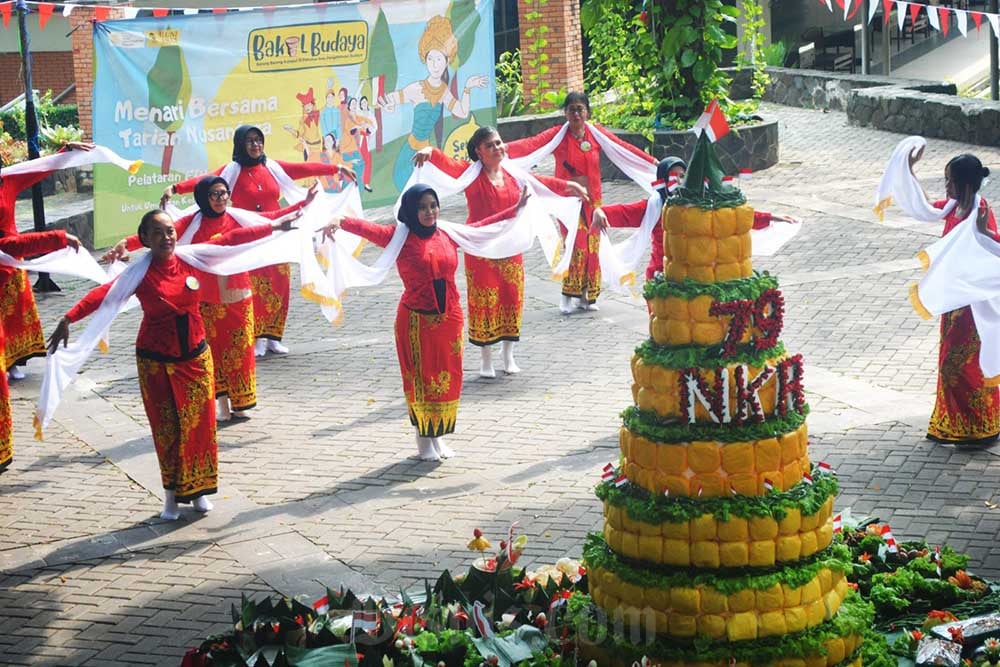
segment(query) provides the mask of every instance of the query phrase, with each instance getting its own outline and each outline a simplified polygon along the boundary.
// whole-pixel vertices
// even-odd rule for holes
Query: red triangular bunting
[[[110,6],[105,6],[99,5],[95,6],[95,10],[94,17],[96,21],[100,22],[108,19],[110,15]]]
[[[883,18],[883,25],[888,26],[890,18],[891,11],[893,6],[893,0],[882,0]]]
[[[983,14],[979,12],[969,12],[971,15],[976,28],[977,32],[980,30],[981,24],[983,18]]]
[[[228,9],[226,8],[213,8],[212,11],[213,14],[223,14],[227,13]]]
[[[950,26],[949,13],[949,9],[942,7],[938,7],[940,25],[943,36],[946,37],[948,36],[948,31]],[[931,7],[927,9],[930,11]]]
[[[846,17],[846,21],[852,19],[856,15],[858,11],[861,6],[861,0],[853,0],[853,8]]]
[[[39,25],[42,30],[44,30],[47,23],[51,17],[54,9],[54,4],[50,3],[38,3],[37,7],[39,18]]]
[[[11,16],[13,3],[9,2],[0,3],[0,15],[2,15],[3,25],[5,29],[8,27]]]
[[[169,10],[165,8],[154,8],[153,13],[154,17],[161,18],[167,16]]]
[[[911,31],[912,27],[915,23],[921,7],[921,5],[915,2],[909,4],[909,12],[911,24]]]
[[[835,0],[836,4],[837,5],[839,9],[843,10],[845,5],[845,0]]]

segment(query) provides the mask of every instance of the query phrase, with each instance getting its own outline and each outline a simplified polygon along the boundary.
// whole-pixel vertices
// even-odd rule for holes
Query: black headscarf
[[[658,189],[662,199],[666,199],[668,195],[667,189],[669,174],[671,170],[679,166],[687,169],[686,163],[682,158],[674,156],[668,156],[660,161],[657,166],[657,171],[656,175],[657,181],[663,181],[663,187]]]
[[[256,159],[250,157],[246,149],[246,142],[247,134],[252,131],[258,132],[263,139],[263,132],[255,126],[249,125],[241,125],[235,131],[233,138],[233,150],[232,159],[242,166],[247,167],[266,163],[266,156],[262,153],[260,157]]]
[[[199,181],[195,187],[194,192],[194,198],[201,212],[204,217],[212,218],[221,217],[225,212],[219,213],[214,211],[211,206],[209,193],[212,187],[218,183],[222,183],[228,189],[228,185],[224,179],[218,176],[206,176]]]
[[[428,185],[417,183],[406,190],[402,196],[399,210],[396,218],[408,227],[409,231],[421,238],[428,238],[433,235],[436,230],[436,224],[429,227],[422,225],[418,218],[418,208],[421,197],[428,192],[434,195],[435,201],[439,203],[437,193]]]

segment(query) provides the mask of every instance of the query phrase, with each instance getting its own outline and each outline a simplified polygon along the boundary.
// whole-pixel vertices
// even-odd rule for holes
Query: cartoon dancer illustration
[[[361,181],[364,188],[368,193],[372,191],[371,183],[372,169],[372,158],[369,146],[369,137],[377,131],[378,127],[374,114],[370,108],[367,96],[361,96],[359,104],[359,111],[368,127],[360,133],[358,140],[358,145],[363,164],[362,176]]]
[[[322,144],[320,130],[320,114],[316,106],[313,88],[311,86],[306,93],[299,93],[295,95],[302,105],[302,117],[298,131],[287,125],[282,127],[299,140],[296,148],[301,148],[303,152],[303,161],[319,161]]]
[[[331,133],[336,133],[340,132],[340,119],[346,99],[346,89],[337,90],[335,77],[327,79],[327,88],[325,96],[325,105],[320,114],[320,127],[322,136],[325,137]]]
[[[352,97],[348,100],[346,113],[341,113],[342,130],[340,148],[343,160],[350,165],[357,175],[366,171],[370,172],[369,159],[370,161],[370,152],[366,161],[365,152],[367,148],[367,137],[373,132],[373,119],[370,123],[369,117],[360,112],[358,98]],[[367,182],[362,182],[367,191],[372,191]],[[364,141],[365,150],[361,149]]]
[[[320,161],[324,164],[342,165],[349,166],[342,158],[336,134],[332,132],[323,135],[323,150],[320,154]],[[326,175],[320,177],[320,181],[325,192],[332,193],[340,192],[344,187],[345,179],[338,174]]]
[[[393,91],[379,98],[378,103],[387,113],[393,113],[398,105],[409,103],[414,105],[412,129],[396,158],[393,173],[393,179],[397,189],[402,190],[413,168],[411,160],[417,151],[430,145],[430,138],[437,120],[442,117],[445,107],[455,118],[466,118],[470,110],[471,89],[487,87],[487,76],[473,75],[467,79],[460,99],[456,99],[449,90],[448,66],[457,54],[458,42],[453,32],[450,20],[441,15],[431,18],[418,43],[418,55],[429,71],[427,78],[409,84],[399,90]]]

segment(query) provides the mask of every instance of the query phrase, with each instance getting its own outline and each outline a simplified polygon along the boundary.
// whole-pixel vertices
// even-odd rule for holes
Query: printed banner
[[[409,176],[415,151],[433,145],[455,157],[466,157],[465,142],[479,126],[496,124],[493,0],[402,0],[389,3],[322,3],[310,6],[100,22],[94,25],[95,79],[93,102],[94,140],[127,158],[145,161],[136,175],[99,164],[95,169],[95,244],[102,248],[133,232],[142,213],[157,206],[164,187],[213,170],[231,161],[233,132],[242,123],[261,127],[268,159],[351,165],[364,186],[363,201],[367,207],[392,204]],[[319,181],[326,192],[338,192],[343,184],[338,176],[322,176]],[[182,208],[194,202],[190,195],[173,198]]]

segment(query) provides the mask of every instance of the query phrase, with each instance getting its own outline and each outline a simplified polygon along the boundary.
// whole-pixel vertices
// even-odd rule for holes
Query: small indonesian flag
[[[936,563],[936,571],[939,578],[943,577],[942,576],[941,557],[941,550],[939,545],[935,547],[934,559]]]
[[[667,180],[667,189],[668,193],[672,193],[676,191],[681,185],[679,176],[675,175],[670,175]]]
[[[697,497],[701,497],[703,494],[703,488],[700,484],[697,488]]]
[[[628,483],[628,479],[627,479],[626,475],[622,474],[614,480],[614,485],[619,488],[623,486]]]
[[[603,481],[607,481],[612,480],[615,476],[615,471],[614,467],[611,463],[607,463],[603,468],[601,477]]]
[[[670,496],[670,492],[669,488],[665,487],[663,492],[663,496],[665,497],[669,497]]]
[[[316,601],[312,605],[315,612],[319,615],[326,614],[329,609],[329,600],[328,596],[324,596]]]
[[[512,545],[513,545],[515,530],[519,525],[519,521],[515,521],[510,525],[508,534],[508,538],[506,548],[506,556],[508,561],[513,561]]]
[[[351,632],[352,642],[356,631],[359,630],[366,633],[375,631],[377,628],[377,614],[376,610],[358,610],[353,612],[352,617],[352,625]]]
[[[889,553],[898,553],[898,546],[891,530],[890,526],[887,524],[881,528],[881,534],[886,544],[887,549]]]
[[[834,474],[834,471],[830,465],[824,461],[820,461],[817,466],[821,472],[829,474]]]
[[[739,170],[739,177],[741,181],[748,181],[752,179],[752,172],[749,168],[744,168]]]
[[[727,175],[722,178],[722,183],[726,185],[733,185],[734,181],[734,177],[730,175]]]
[[[832,533],[842,533],[842,514],[838,514],[833,517],[832,526]]]
[[[654,190],[657,189],[665,187],[666,183],[663,179],[659,179],[652,182],[651,181],[651,186]]]
[[[806,472],[803,476],[802,480],[805,484],[809,485],[813,485],[813,479],[811,475],[807,473]]]
[[[772,492],[774,488],[773,484],[770,479],[765,478],[763,482],[763,486],[766,492]]]
[[[732,484],[730,484],[730,489],[731,495],[735,496],[738,495],[738,494],[735,488],[734,488]]]
[[[709,104],[692,129],[696,135],[700,135],[703,130],[706,133],[710,141],[715,142],[724,136],[729,133],[729,127],[724,114],[719,106],[718,101],[713,99]]]
[[[474,603],[472,611],[473,621],[481,637],[486,638],[493,638],[494,632],[491,624],[485,613],[485,608],[483,602],[478,600]]]
[[[707,177],[705,177],[704,180],[704,187],[707,189],[710,185],[710,179]]]

